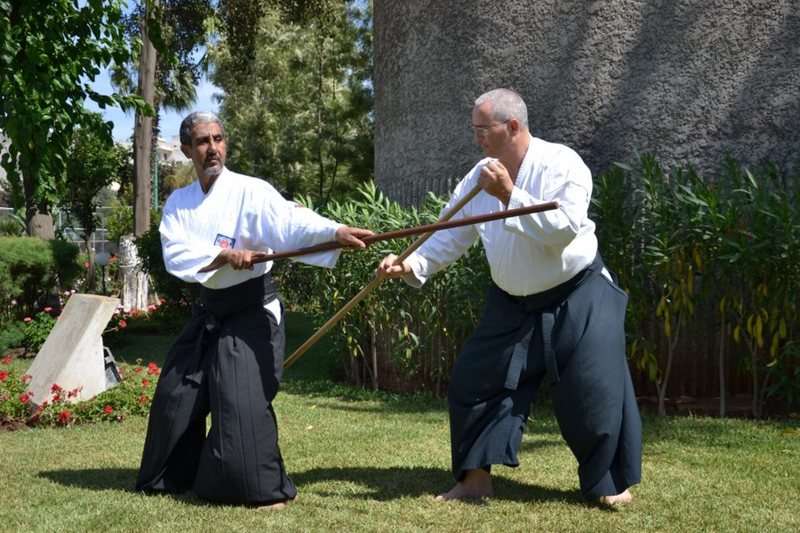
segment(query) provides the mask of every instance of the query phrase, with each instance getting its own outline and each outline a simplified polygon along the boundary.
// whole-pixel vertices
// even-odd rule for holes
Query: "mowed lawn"
[[[39,429],[0,433],[1,531],[506,531],[800,531],[800,422],[759,422],[705,418],[645,418],[643,483],[633,489],[635,503],[615,511],[584,504],[578,491],[575,461],[562,440],[548,407],[537,408],[521,449],[521,468],[495,468],[495,497],[484,504],[434,501],[433,496],[452,485],[449,469],[449,434],[445,401],[428,397],[369,393],[313,378],[314,356],[327,365],[324,347],[307,355],[289,377],[275,404],[279,419],[280,441],[286,465],[300,492],[297,500],[282,512],[206,504],[190,497],[144,496],[133,491],[147,421],[138,419],[60,429]],[[155,338],[134,345],[138,351],[165,343]],[[118,358],[131,358],[121,346]]]

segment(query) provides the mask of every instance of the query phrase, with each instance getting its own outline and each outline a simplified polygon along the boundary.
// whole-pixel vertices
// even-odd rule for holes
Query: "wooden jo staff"
[[[424,243],[436,230],[454,226],[478,223],[487,220],[486,216],[473,217],[457,221],[463,224],[445,224],[473,198],[481,191],[480,185],[476,185],[449,210],[441,217],[437,223],[412,229],[423,228],[424,234],[419,237],[397,257],[394,264],[400,264]],[[293,352],[284,362],[284,368],[289,368],[312,346],[335,325],[357,304],[362,300],[383,281],[383,277],[376,275],[374,279],[366,286],[332,317],[311,337]],[[517,215],[528,213],[558,209],[558,202],[548,202],[525,208],[515,209],[493,214],[495,218],[488,218],[492,220]],[[400,233],[405,229],[398,232],[389,232],[362,239],[365,243],[397,237],[398,235],[383,238],[379,237]],[[406,236],[413,233],[408,233],[398,236]],[[469,219],[473,222],[465,222]]]
[[[454,220],[447,221],[443,218],[434,223],[381,233],[361,238],[365,244],[423,234],[423,241],[419,243],[413,243],[418,246],[431,234],[436,231],[518,216],[554,209],[558,207],[558,202],[547,202],[539,204]],[[336,241],[332,241],[290,251],[267,254],[263,252],[257,252],[253,253],[252,263],[257,263],[286,258],[294,257],[341,248],[345,246]]]

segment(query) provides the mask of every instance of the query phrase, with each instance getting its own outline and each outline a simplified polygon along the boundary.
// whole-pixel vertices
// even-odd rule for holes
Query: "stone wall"
[[[526,98],[533,135],[575,147],[596,174],[615,161],[633,161],[638,153],[651,152],[668,165],[691,163],[710,176],[727,153],[750,165],[770,159],[788,172],[800,172],[800,0],[557,0],[374,0],[376,120],[376,181],[391,198],[415,205],[428,190],[444,194],[481,156],[473,144],[470,123],[471,104],[480,93],[501,86],[513,87]]]

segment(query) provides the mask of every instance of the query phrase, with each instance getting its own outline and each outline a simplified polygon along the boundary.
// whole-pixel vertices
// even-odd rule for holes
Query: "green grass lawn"
[[[275,404],[280,426],[280,440],[287,467],[299,490],[298,500],[283,511],[273,512],[207,504],[188,498],[145,496],[132,491],[145,433],[144,418],[61,429],[39,429],[0,433],[2,502],[0,506],[1,531],[343,531],[800,531],[800,425],[796,422],[759,422],[702,418],[645,418],[643,483],[633,489],[636,502],[619,510],[608,510],[584,504],[578,491],[575,461],[563,442],[549,408],[538,408],[522,445],[520,469],[495,468],[495,498],[484,504],[434,502],[433,495],[450,487],[448,423],[445,402],[427,397],[369,393],[315,378],[315,357],[326,353],[308,353],[290,376]],[[166,342],[155,338],[115,350],[119,359],[137,358],[160,360],[151,344]],[[323,370],[332,361],[323,358]]]

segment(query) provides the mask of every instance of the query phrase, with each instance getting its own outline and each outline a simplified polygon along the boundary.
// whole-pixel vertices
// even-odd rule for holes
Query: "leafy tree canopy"
[[[357,183],[371,179],[373,167],[372,93],[371,14],[369,8],[354,2],[322,2],[326,7],[315,16],[294,22],[285,9],[270,2],[236,2],[228,0],[227,5],[237,4],[240,9],[258,7],[252,12],[259,15],[252,27],[252,43],[243,43],[238,29],[223,24],[221,41],[210,52],[214,83],[224,89],[220,113],[228,132],[229,166],[242,172],[266,178],[288,196],[309,195],[317,202],[324,204],[331,198],[351,191]],[[223,22],[231,12],[222,10]]]
[[[129,60],[130,51],[124,35],[122,21],[122,2],[118,0],[89,0],[81,5],[71,0],[0,0],[0,127],[11,142],[9,152],[3,156],[2,163],[7,173],[12,195],[12,204],[18,207],[25,206],[28,221],[39,211],[47,212],[57,198],[56,178],[65,171],[65,158],[75,127],[84,124],[97,128],[98,133],[110,141],[112,123],[98,124],[84,105],[87,96],[103,108],[109,105],[118,105],[125,109],[140,105],[138,98],[116,94],[104,95],[93,91],[91,85],[97,75],[112,63],[121,64]]]

